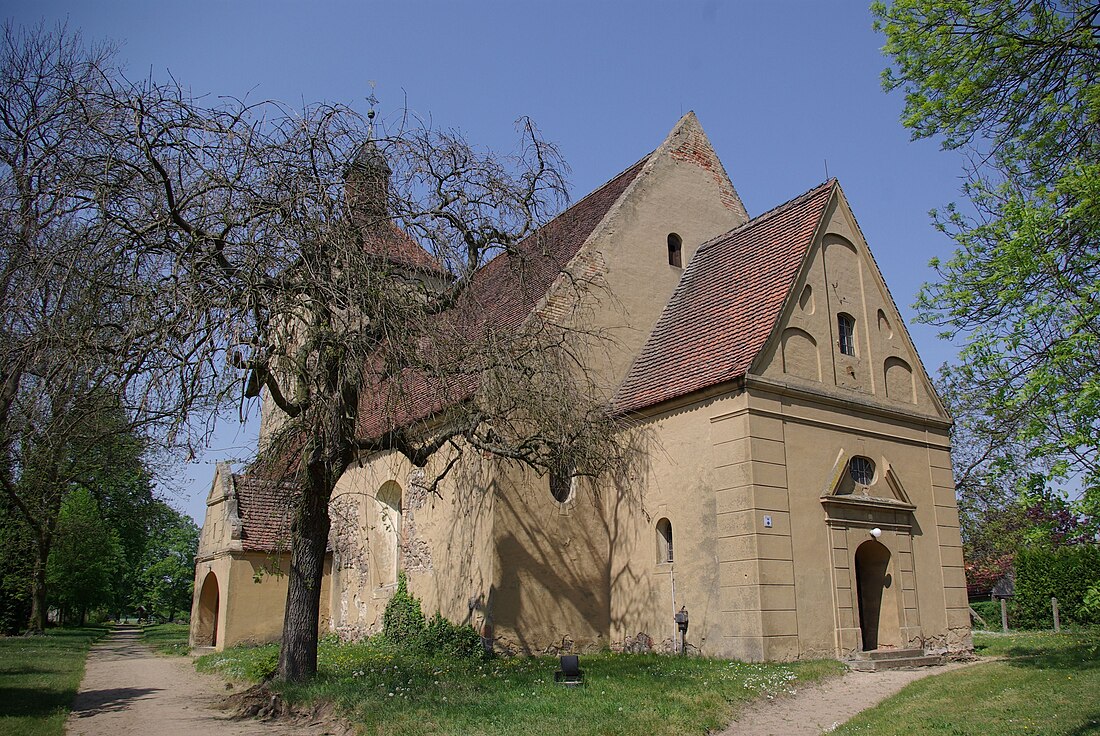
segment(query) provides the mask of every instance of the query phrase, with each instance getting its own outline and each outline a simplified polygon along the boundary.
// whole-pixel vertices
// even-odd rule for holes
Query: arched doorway
[[[199,597],[198,621],[195,630],[194,646],[216,646],[219,614],[220,595],[218,581],[214,572],[209,572],[203,581]]]
[[[890,550],[878,541],[866,541],[857,548],[855,555],[855,566],[860,629],[864,651],[874,650],[884,646],[897,646],[900,635],[897,613],[895,587],[890,571]]]

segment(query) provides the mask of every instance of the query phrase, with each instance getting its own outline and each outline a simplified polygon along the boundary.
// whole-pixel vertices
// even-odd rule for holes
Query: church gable
[[[197,553],[200,557],[212,555],[228,550],[241,548],[242,524],[239,516],[238,501],[233,475],[228,463],[218,463],[207,501],[206,511]]]
[[[600,223],[569,267],[570,275],[559,281],[558,293],[575,294],[575,283],[596,283],[585,297],[594,302],[592,309],[584,310],[585,328],[604,335],[616,346],[610,351],[605,343],[592,345],[590,372],[611,391],[618,387],[702,245],[720,234],[745,224],[748,218],[742,202],[694,113],[689,112],[681,119],[658,148],[646,158],[643,169]],[[559,315],[563,311],[553,291],[548,303]]]
[[[823,215],[801,271],[786,299],[783,316],[750,372],[772,379],[805,387],[852,393],[900,408],[908,408],[945,418],[946,414],[933,389],[880,272],[838,185]]]

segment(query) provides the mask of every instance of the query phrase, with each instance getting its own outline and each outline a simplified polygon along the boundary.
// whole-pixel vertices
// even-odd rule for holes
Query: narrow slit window
[[[658,563],[669,563],[673,562],[673,544],[672,527],[670,521],[666,518],[662,518],[657,523],[657,543]]]
[[[668,259],[669,265],[676,267],[682,267],[682,258],[681,254],[682,248],[682,239],[677,233],[669,233],[667,237]]]
[[[850,356],[855,356],[854,325],[854,319],[845,313],[838,316],[838,345],[841,353]]]

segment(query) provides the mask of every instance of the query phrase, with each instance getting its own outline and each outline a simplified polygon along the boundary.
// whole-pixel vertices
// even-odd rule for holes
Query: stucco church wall
[[[748,395],[742,392],[738,406],[734,410],[712,415],[710,424],[715,466],[722,471],[715,483],[719,523],[718,547],[724,628],[723,654],[749,660],[790,659],[797,650],[797,630],[794,617],[794,574],[791,549],[792,514],[787,497],[782,426],[772,417],[754,415],[749,410]]]
[[[395,590],[398,568],[406,573],[410,592],[420,599],[427,617],[438,611],[451,620],[481,628],[485,617],[493,570],[492,526],[494,475],[491,463],[469,452],[433,491],[428,487],[450,458],[441,455],[423,469],[415,468],[402,456],[394,453],[380,455],[348,470],[338,484],[330,506],[333,521],[334,575],[331,603],[334,629],[344,637],[354,640],[381,630],[383,609]],[[396,489],[400,495],[400,527],[395,530],[383,504],[391,498],[379,491]]]
[[[859,647],[854,578],[854,553],[861,542],[871,539],[868,531],[875,526],[882,530],[881,542],[891,551],[893,589],[886,594],[900,596],[896,602],[901,641],[885,642],[895,646],[924,645],[924,640],[947,636],[946,581],[941,569],[941,530],[936,524],[936,509],[929,453],[946,452],[946,438],[913,425],[908,432],[892,433],[888,424],[854,411],[832,410],[832,423],[821,422],[822,407],[814,407],[811,398],[786,396],[760,398],[760,410],[782,414],[784,439],[788,452],[787,476],[794,529],[791,536],[797,595],[798,656],[819,656],[848,652]],[[868,496],[895,499],[884,474],[888,467],[896,476],[916,511],[869,510],[827,522],[820,497],[829,494],[840,452],[844,463],[853,456],[869,457],[876,464],[875,480],[867,490]],[[834,630],[840,631],[840,640],[834,639]]]
[[[396,586],[381,576],[372,561],[389,538],[376,513],[378,490],[391,482],[402,486],[399,566],[407,575],[410,592],[420,598],[426,616],[438,611],[453,621],[472,624],[504,650],[537,653],[551,649],[592,649],[608,644],[609,599],[608,524],[601,504],[583,479],[577,479],[573,499],[559,504],[550,493],[547,477],[469,451],[440,484],[437,496],[423,487],[449,459],[441,456],[422,472],[397,455],[381,456],[349,471],[339,483],[332,502],[335,571],[332,598],[334,628],[346,638],[358,638],[381,630],[382,613]]]
[[[609,527],[602,506],[586,479],[575,478],[569,500],[558,502],[551,493],[547,477],[509,463],[499,462],[498,482],[494,490],[493,542],[497,559],[488,600],[493,636],[499,648],[533,654],[544,651],[593,649],[608,645],[609,609]]]
[[[715,488],[729,484],[747,450],[733,440],[721,460],[709,450],[712,439],[708,417],[736,410],[740,399],[730,396],[720,400],[679,407],[651,419],[637,433],[645,461],[633,469],[631,478],[617,488],[609,484],[604,493],[611,524],[611,634],[613,645],[638,650],[650,644],[658,650],[671,650],[679,640],[673,614],[685,605],[690,617],[687,640],[693,651],[714,657],[727,652],[726,630],[722,605],[724,590],[720,585],[720,567],[723,563],[721,529],[729,515],[728,498]],[[672,563],[666,562],[657,526],[663,518],[671,523],[674,550]]]
[[[200,590],[208,575],[213,574],[219,586],[217,648],[221,649],[241,644],[267,643],[281,638],[288,582],[289,554],[273,555],[254,553],[235,552],[221,554],[208,559],[199,558],[196,568],[196,589]],[[195,597],[192,614],[192,646],[209,646],[209,641],[200,634],[206,614],[202,609],[200,595]],[[330,569],[327,561],[322,586],[319,631],[323,633],[329,629],[329,595]]]

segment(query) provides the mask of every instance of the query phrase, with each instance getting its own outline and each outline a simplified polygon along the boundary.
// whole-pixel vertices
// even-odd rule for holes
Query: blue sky
[[[954,355],[954,347],[936,340],[936,329],[914,324],[911,307],[920,284],[935,277],[927,261],[950,254],[951,242],[931,227],[927,211],[958,199],[962,160],[929,141],[912,142],[898,120],[903,99],[880,88],[882,37],[873,32],[868,0],[812,1],[549,2],[305,1],[89,2],[40,0],[5,3],[4,16],[22,24],[65,20],[89,39],[108,37],[122,43],[121,57],[131,77],[174,75],[198,93],[278,100],[293,104],[322,100],[349,103],[363,110],[374,79],[381,116],[393,118],[405,107],[441,126],[461,129],[473,142],[507,151],[515,141],[514,120],[528,114],[561,150],[572,169],[569,178],[574,199],[584,195],[656,147],[683,113],[694,109],[752,216],[815,186],[829,175],[838,177],[926,365],[932,371]],[[225,425],[208,454],[180,470],[175,504],[201,520],[215,458],[245,456],[255,430]]]

